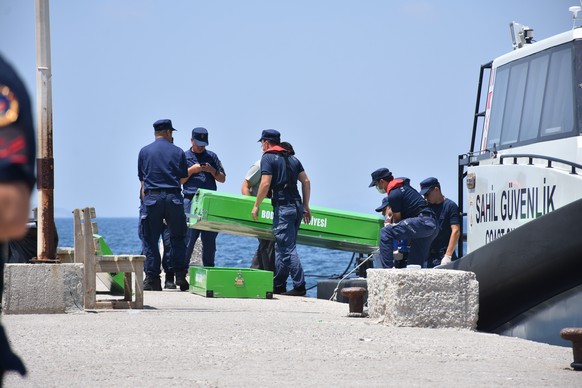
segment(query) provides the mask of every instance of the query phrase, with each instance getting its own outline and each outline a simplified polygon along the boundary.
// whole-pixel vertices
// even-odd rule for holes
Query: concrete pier
[[[349,318],[347,304],[309,298],[278,296],[271,300],[206,298],[201,296],[172,290],[160,292],[145,292],[146,309],[87,312],[46,315],[5,315],[2,319],[13,348],[23,359],[29,371],[27,379],[12,373],[5,376],[5,387],[164,387],[168,386],[215,387],[405,387],[413,386],[484,387],[498,386],[519,387],[555,386],[564,387],[580,387],[582,373],[571,370],[572,349],[462,329],[436,329],[384,326],[368,318]]]

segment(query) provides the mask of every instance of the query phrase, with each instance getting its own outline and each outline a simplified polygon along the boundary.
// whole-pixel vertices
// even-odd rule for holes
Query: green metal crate
[[[190,266],[190,292],[208,297],[237,298],[247,298],[270,299],[273,297],[273,272],[254,269],[238,268],[206,267]]]
[[[252,220],[251,213],[255,199],[254,197],[203,190],[199,190],[197,195],[192,200],[191,211],[188,217],[188,226],[192,228],[269,239],[273,239],[272,229],[273,209],[268,199],[264,200],[259,209],[259,216],[257,221]],[[375,215],[311,206],[312,220],[310,224],[301,224],[297,240],[299,244],[309,245],[360,253],[370,253],[379,247],[379,233],[383,225],[383,221],[379,216]]]

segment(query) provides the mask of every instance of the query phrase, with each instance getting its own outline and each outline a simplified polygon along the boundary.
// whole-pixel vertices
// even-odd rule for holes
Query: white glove
[[[452,259],[452,257],[448,255],[444,255],[441,261],[440,265],[445,265],[451,263]]]

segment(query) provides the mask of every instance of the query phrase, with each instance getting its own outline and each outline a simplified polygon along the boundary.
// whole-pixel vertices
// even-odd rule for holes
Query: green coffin
[[[119,272],[117,273],[97,273],[96,275],[107,288],[112,292],[119,293],[123,293],[124,287],[124,276],[125,276],[123,272]],[[98,239],[99,247],[98,254],[103,255],[111,255],[112,253],[111,249],[105,241],[103,237],[97,234],[93,234],[94,238]]]
[[[259,216],[257,221],[252,220],[251,213],[255,199],[254,197],[224,193],[206,190],[199,190],[197,195],[192,199],[191,213],[187,215],[189,227],[204,230],[268,239],[273,239],[272,229],[273,209],[268,199],[264,200],[259,209]],[[311,206],[312,220],[309,225],[302,223],[299,232],[297,242],[301,244],[360,253],[370,253],[379,247],[379,233],[384,221],[378,216],[326,208]]]
[[[273,297],[273,272],[254,269],[238,268],[204,267],[192,266],[190,269],[190,292],[209,297],[236,298],[247,298],[270,299]]]

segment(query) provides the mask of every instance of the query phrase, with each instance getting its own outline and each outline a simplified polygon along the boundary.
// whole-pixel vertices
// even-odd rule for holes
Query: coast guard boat
[[[564,346],[572,345],[561,339],[559,333],[563,327],[582,327],[582,28],[576,26],[581,7],[570,7],[575,24],[572,30],[535,42],[532,28],[514,22],[510,24],[514,50],[481,66],[470,151],[459,156],[459,205],[462,213],[466,206],[467,255],[463,256],[463,244],[458,244],[461,259],[444,267],[474,271],[480,283],[480,309],[478,329]],[[481,90],[488,74],[487,90]],[[478,149],[475,142],[479,134],[481,139]]]

